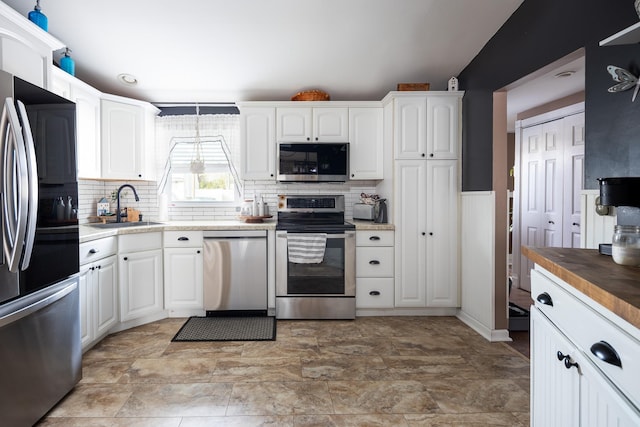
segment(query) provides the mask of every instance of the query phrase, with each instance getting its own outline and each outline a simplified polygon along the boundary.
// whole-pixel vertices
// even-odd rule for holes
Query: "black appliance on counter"
[[[0,424],[14,427],[32,426],[75,386],[81,377],[81,356],[78,274],[79,270],[79,236],[77,219],[70,208],[61,209],[61,203],[77,203],[78,193],[76,167],[75,104],[7,73],[0,71],[0,89],[2,105],[0,148],[1,173],[0,178],[0,212],[2,232],[2,255],[0,265],[0,364],[2,371],[0,382]]]
[[[602,214],[608,213],[608,206],[616,207],[616,224],[621,225],[640,226],[640,177],[611,177],[609,178],[599,178],[600,198],[600,205],[596,208]],[[599,253],[608,255],[612,255],[612,244],[599,244]]]
[[[283,319],[355,319],[355,225],[344,221],[344,195],[280,195],[278,201],[278,218],[276,226],[276,318]],[[300,249],[294,245],[304,244],[309,238],[314,245],[321,241],[323,254],[310,262],[292,257],[291,251]]]

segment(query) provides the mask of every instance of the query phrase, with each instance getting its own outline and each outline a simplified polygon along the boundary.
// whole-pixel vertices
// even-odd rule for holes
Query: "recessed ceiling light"
[[[128,85],[135,85],[139,82],[138,81],[136,77],[130,74],[122,73],[117,76],[117,79],[122,83]]]
[[[574,72],[576,71],[570,70],[566,71],[563,71],[558,73],[553,76],[556,78],[560,78],[569,77],[576,73]]]

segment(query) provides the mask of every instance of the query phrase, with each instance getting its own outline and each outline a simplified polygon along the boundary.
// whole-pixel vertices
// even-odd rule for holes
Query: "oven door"
[[[355,297],[355,231],[347,230],[337,233],[327,233],[327,237],[324,256],[322,262],[310,264],[289,262],[287,232],[279,229],[276,233],[276,296],[335,297],[335,296],[350,297]]]

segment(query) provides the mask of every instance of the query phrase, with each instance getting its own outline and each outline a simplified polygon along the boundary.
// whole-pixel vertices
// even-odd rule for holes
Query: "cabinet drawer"
[[[356,277],[376,277],[380,278],[385,277],[393,277],[394,273],[394,252],[392,247],[356,247]]]
[[[137,233],[118,236],[118,244],[120,253],[136,252],[157,249],[162,249],[162,232],[150,232],[148,233]]]
[[[388,230],[363,230],[361,231],[356,231],[356,246],[394,246],[394,231]]]
[[[203,235],[202,231],[165,231],[163,237],[164,243],[164,247],[202,247],[203,243]]]
[[[394,282],[393,278],[356,278],[356,308],[393,308],[394,304]]]
[[[599,313],[571,294],[559,284],[539,271],[533,270],[531,274],[532,297],[537,307],[571,339],[574,343],[636,406],[640,408],[640,384],[637,379],[640,378],[640,342],[604,316],[614,315],[603,307]],[[596,353],[604,355],[612,350],[616,353],[609,356],[608,360],[613,361],[618,358],[620,366],[606,362],[599,358]],[[545,298],[550,301],[546,304],[539,300]]]
[[[117,241],[115,236],[113,236],[82,243],[79,246],[79,263],[81,265],[116,254],[117,250]]]

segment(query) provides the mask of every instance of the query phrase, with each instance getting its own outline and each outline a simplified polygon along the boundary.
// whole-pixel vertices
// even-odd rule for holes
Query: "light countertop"
[[[216,221],[170,221],[159,224],[148,225],[143,221],[140,226],[135,226],[119,228],[98,228],[87,224],[79,226],[80,238],[80,243],[111,236],[149,232],[156,231],[187,231],[210,230],[275,230],[276,226],[276,220],[269,220],[262,223],[248,223],[238,220],[218,220]],[[394,230],[393,224],[380,224],[367,221],[352,221],[356,226],[356,230]]]

